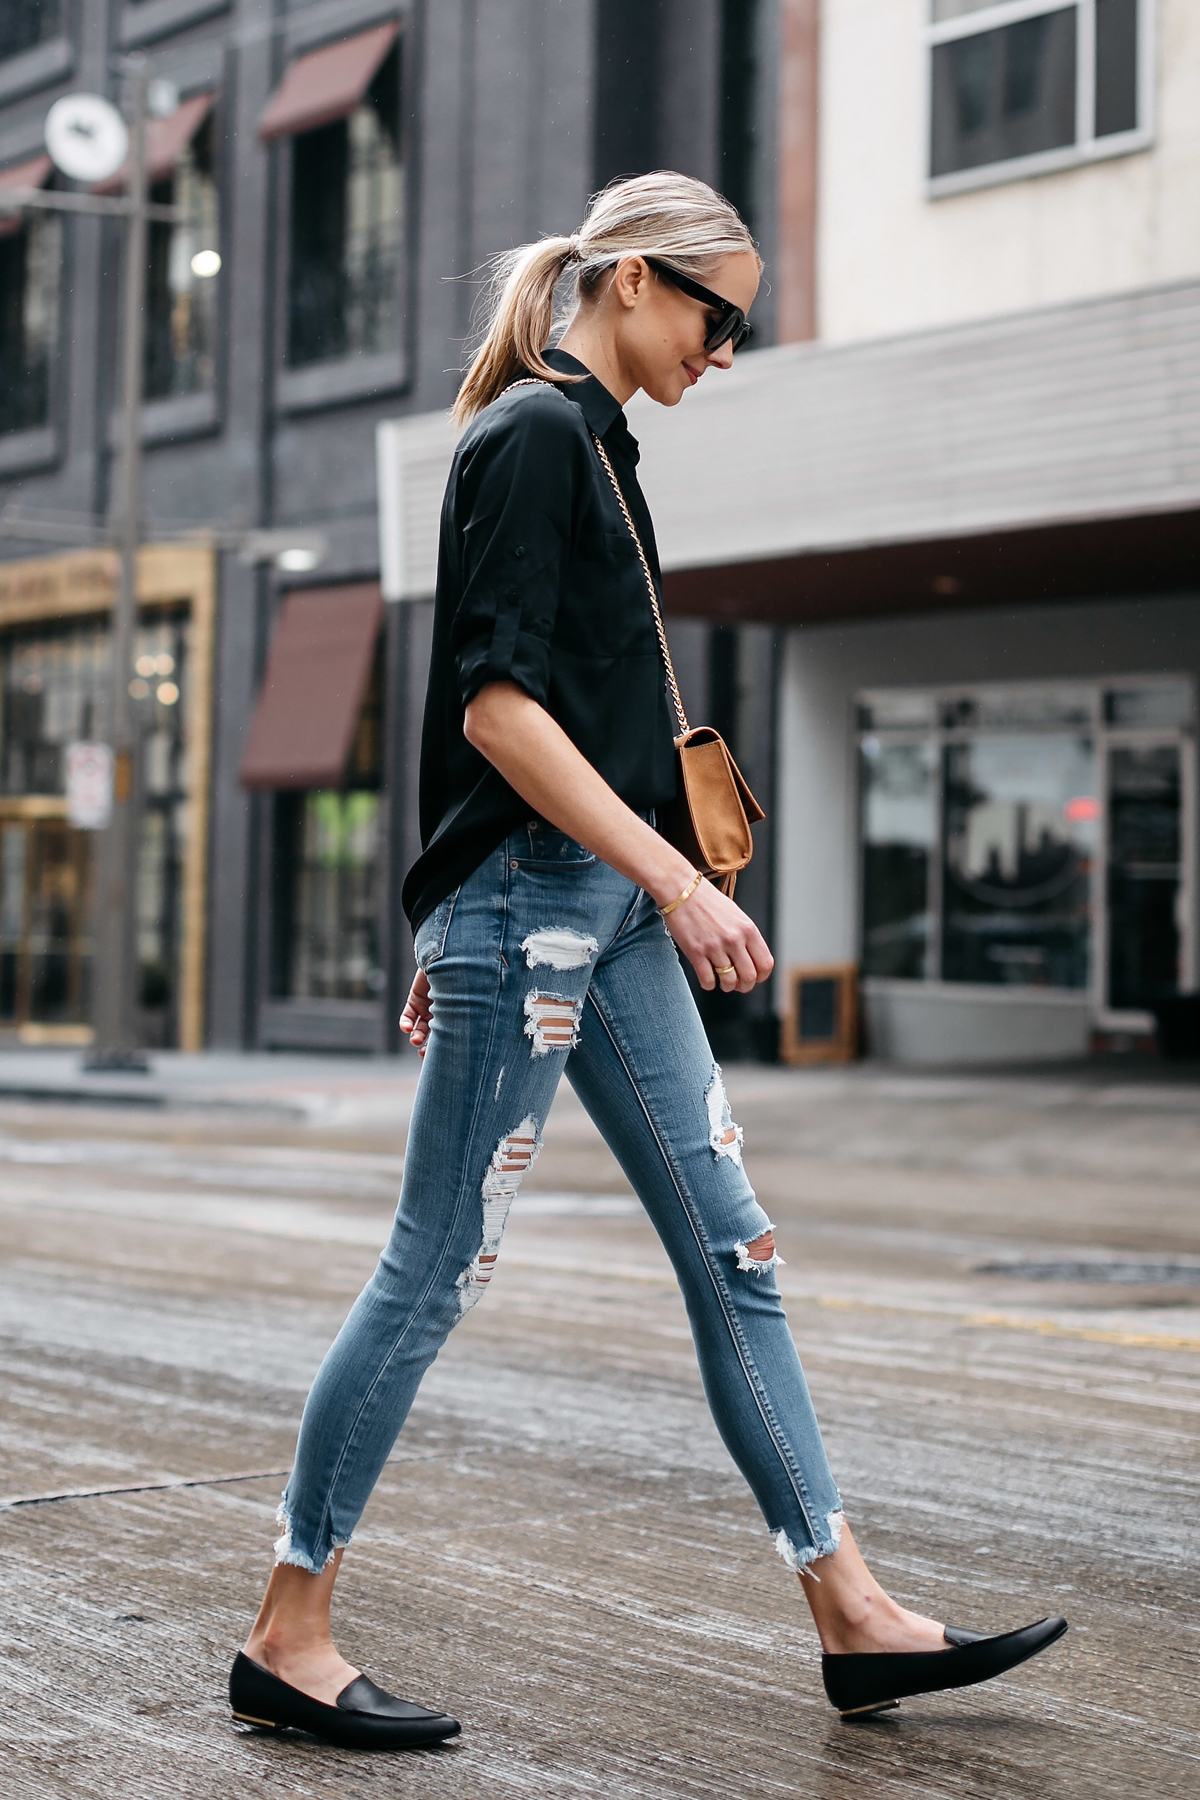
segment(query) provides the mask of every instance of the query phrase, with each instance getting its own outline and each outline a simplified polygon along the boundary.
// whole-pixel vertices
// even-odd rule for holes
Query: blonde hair
[[[498,396],[520,370],[560,384],[575,379],[549,367],[542,358],[555,328],[554,302],[557,286],[569,267],[576,273],[570,303],[595,296],[603,276],[625,254],[655,255],[699,280],[727,255],[757,251],[751,234],[733,206],[702,181],[674,172],[662,171],[614,182],[593,197],[580,230],[569,237],[553,236],[517,248],[496,259],[485,302],[486,332],[458,393],[453,412],[457,423],[467,423]]]

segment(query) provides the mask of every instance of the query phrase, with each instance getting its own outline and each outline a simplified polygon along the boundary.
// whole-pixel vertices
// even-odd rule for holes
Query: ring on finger
[[[736,974],[736,969],[734,965],[727,965],[723,966],[714,966],[714,972],[718,977],[730,974]]]

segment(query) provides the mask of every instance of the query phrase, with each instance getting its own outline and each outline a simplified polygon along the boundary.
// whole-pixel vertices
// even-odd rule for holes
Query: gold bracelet
[[[680,895],[674,900],[659,909],[661,916],[666,917],[691,896],[699,886],[703,878],[703,873],[698,871]]]

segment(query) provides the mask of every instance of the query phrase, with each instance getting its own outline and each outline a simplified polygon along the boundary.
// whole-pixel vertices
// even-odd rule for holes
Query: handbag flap
[[[685,795],[698,846],[709,869],[721,873],[744,868],[752,858],[753,844],[743,793],[749,794],[719,734],[702,726],[676,740]],[[763,816],[749,795],[756,817]]]

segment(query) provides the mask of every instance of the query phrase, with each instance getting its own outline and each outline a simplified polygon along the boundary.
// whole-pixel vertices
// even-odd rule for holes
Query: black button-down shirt
[[[617,401],[594,377],[562,387],[526,386],[504,393],[470,424],[457,445],[442,511],[432,651],[419,776],[422,854],[408,874],[401,899],[413,926],[469,875],[530,812],[530,807],[463,735],[464,709],[485,683],[513,681],[546,709],[619,796],[638,812],[664,806],[675,796],[673,717],[645,579],[637,552],[589,432],[605,444],[661,593],[661,581],[651,519],[637,480],[638,447]],[[551,350],[546,359],[561,372],[585,372],[567,353]]]

